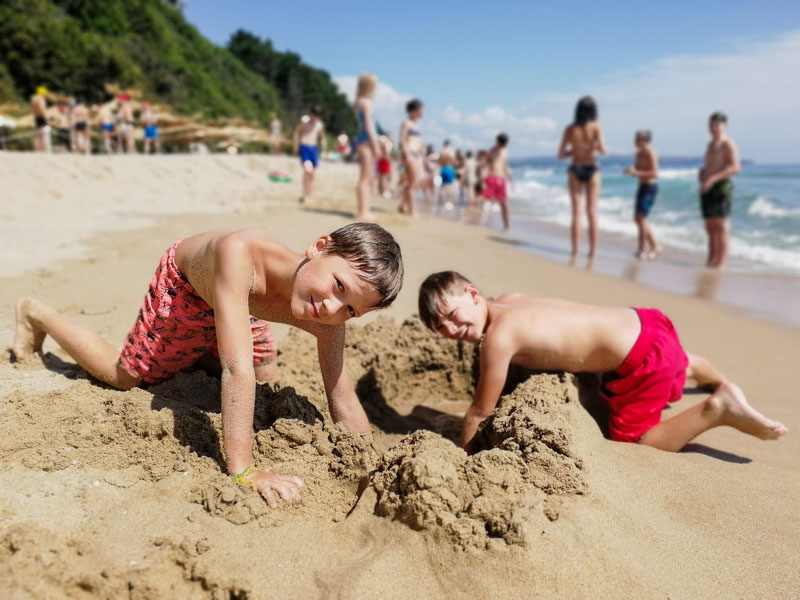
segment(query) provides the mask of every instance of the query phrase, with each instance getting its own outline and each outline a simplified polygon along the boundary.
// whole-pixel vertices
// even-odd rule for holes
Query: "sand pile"
[[[499,542],[525,546],[535,524],[540,524],[537,514],[544,514],[550,521],[558,518],[559,501],[549,499],[550,494],[565,496],[585,493],[586,485],[581,471],[582,462],[571,449],[572,430],[565,413],[569,404],[575,405],[577,394],[573,379],[562,379],[548,375],[534,375],[501,401],[501,405],[480,430],[481,442],[490,448],[470,456],[451,442],[429,432],[421,431],[405,438],[382,456],[370,479],[377,496],[374,513],[402,521],[415,529],[432,531],[435,537],[444,537],[461,549],[488,549]]]
[[[385,432],[403,433],[407,430],[426,429],[407,436],[383,453],[369,481],[377,494],[374,512],[443,538],[461,548],[483,548],[498,542],[524,546],[526,523],[544,512],[553,520],[558,515],[557,502],[547,496],[581,494],[587,489],[582,475],[582,462],[571,448],[573,431],[568,412],[577,408],[578,394],[576,377],[536,374],[514,369],[506,388],[512,392],[503,397],[496,411],[480,431],[480,444],[486,451],[470,457],[444,436],[455,440],[460,430],[460,420],[442,412],[418,410],[423,402],[429,407],[470,399],[476,385],[478,346],[447,340],[428,331],[417,317],[398,324],[385,316],[364,327],[349,325],[347,335],[348,363],[360,397],[373,424]],[[317,395],[323,392],[318,376],[303,382],[301,374],[311,374],[316,360],[312,337],[291,333],[280,352],[281,370],[289,369],[298,388],[314,383]],[[418,414],[404,415],[413,405]]]

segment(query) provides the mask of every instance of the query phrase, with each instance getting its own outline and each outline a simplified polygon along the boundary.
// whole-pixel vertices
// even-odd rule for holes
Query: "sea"
[[[750,315],[800,327],[800,165],[772,165],[744,162],[740,173],[734,177],[735,191],[731,218],[731,241],[729,265],[721,271],[704,268],[707,239],[699,207],[697,174],[702,162],[700,158],[660,158],[659,195],[649,217],[656,238],[666,249],[657,261],[639,261],[634,256],[638,236],[633,214],[637,179],[623,174],[623,169],[633,163],[633,156],[601,157],[602,191],[598,204],[599,240],[597,258],[584,266],[598,272],[634,280],[644,285],[681,294],[693,295],[740,308]],[[566,163],[552,158],[530,158],[511,161],[514,182],[508,198],[512,224],[506,238],[522,249],[538,253],[559,261],[570,262],[569,226],[571,218],[570,201],[566,185]],[[581,252],[588,250],[584,215]],[[500,226],[498,215],[492,218],[492,226]]]

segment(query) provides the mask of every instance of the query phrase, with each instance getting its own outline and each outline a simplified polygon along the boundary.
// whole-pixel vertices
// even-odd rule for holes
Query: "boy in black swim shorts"
[[[712,139],[708,145],[703,166],[699,172],[701,210],[709,240],[708,255],[706,266],[715,268],[723,266],[727,258],[730,236],[728,219],[732,205],[733,185],[729,178],[740,172],[740,162],[737,147],[726,131],[727,127],[727,116],[721,112],[715,112],[709,118],[709,129]]]
[[[640,130],[636,132],[634,142],[637,149],[634,166],[624,169],[624,174],[638,177],[639,185],[637,189],[634,216],[638,229],[638,247],[636,255],[639,259],[655,259],[662,249],[655,239],[649,224],[647,218],[655,202],[658,191],[658,157],[655,151],[650,145],[652,135],[649,130]]]

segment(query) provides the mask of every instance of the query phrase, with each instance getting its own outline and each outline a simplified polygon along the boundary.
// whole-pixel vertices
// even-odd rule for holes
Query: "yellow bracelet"
[[[245,470],[238,474],[231,476],[233,480],[237,483],[247,483],[252,486],[254,486],[254,482],[247,478],[254,470],[254,465],[249,465]]]

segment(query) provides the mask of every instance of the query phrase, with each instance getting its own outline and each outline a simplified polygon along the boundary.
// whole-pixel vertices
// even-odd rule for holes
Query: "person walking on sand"
[[[293,144],[298,150],[298,154],[303,170],[302,194],[298,201],[303,203],[311,199],[315,172],[319,165],[319,146],[324,154],[326,145],[324,125],[321,119],[322,107],[315,105],[310,108],[309,115],[303,115],[295,129]]]
[[[50,127],[48,122],[46,113],[47,107],[47,97],[49,93],[48,89],[43,86],[39,86],[36,90],[35,94],[31,97],[30,106],[33,114],[36,131],[34,139],[34,149],[38,152],[51,152]]]
[[[119,120],[119,148],[122,153],[136,153],[134,134],[134,120],[133,111],[130,102],[130,97],[126,94],[120,94],[118,97],[119,104],[117,113]]]
[[[656,242],[647,218],[655,202],[658,191],[658,155],[650,145],[652,135],[649,130],[640,130],[636,132],[634,142],[637,149],[634,165],[625,169],[622,173],[638,178],[639,184],[637,189],[634,215],[634,219],[638,229],[638,247],[636,255],[640,260],[647,258],[651,260],[655,259],[662,250],[661,246]],[[649,251],[645,248],[649,246]]]
[[[281,150],[283,143],[282,123],[274,111],[271,115],[271,119],[269,125],[269,142],[270,152],[273,154],[279,154]]]
[[[114,115],[109,104],[103,104],[98,107],[97,119],[100,123],[104,151],[108,154],[114,153],[114,144],[113,135],[115,130]]]
[[[602,129],[597,120],[597,105],[592,97],[586,96],[579,100],[576,107],[574,122],[565,129],[558,151],[558,159],[571,158],[571,164],[568,168],[568,186],[572,208],[571,237],[571,250],[573,258],[578,254],[580,242],[581,201],[581,192],[585,192],[589,232],[589,258],[594,257],[596,249],[598,233],[597,212],[597,203],[601,188],[601,178],[595,152],[604,154],[606,150]]]
[[[366,72],[358,78],[354,107],[359,127],[358,135],[352,141],[360,163],[360,177],[356,188],[357,206],[357,220],[362,221],[374,221],[375,217],[370,209],[370,196],[373,185],[373,175],[376,158],[381,155],[373,117],[372,99],[377,86],[377,78],[374,74]]]
[[[731,211],[734,186],[729,178],[741,171],[739,155],[736,145],[727,133],[727,115],[722,112],[714,112],[709,119],[709,130],[712,138],[707,147],[703,166],[699,172],[701,210],[708,238],[708,255],[706,267],[717,268],[724,266],[728,255],[730,239],[729,216]]]
[[[401,161],[404,169],[405,181],[401,193],[402,197],[398,212],[411,216],[415,216],[414,196],[423,179],[423,148],[420,128],[418,122],[423,114],[424,105],[419,99],[413,99],[406,104],[407,118],[402,122],[399,138]]]
[[[74,144],[74,152],[81,154],[91,154],[91,144],[89,134],[89,115],[87,107],[82,99],[78,97],[70,115]]]
[[[154,148],[157,154],[161,152],[160,136],[157,124],[157,117],[149,102],[143,102],[142,107],[142,112],[140,120],[144,127],[143,136],[143,150],[144,154],[150,154]]]

